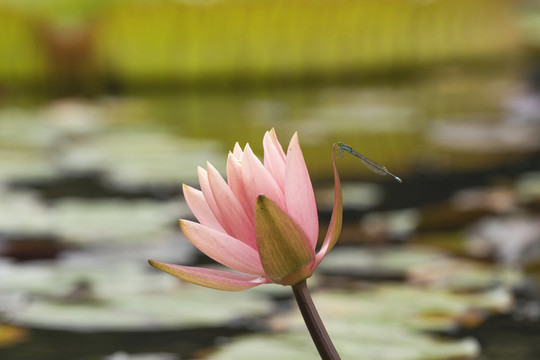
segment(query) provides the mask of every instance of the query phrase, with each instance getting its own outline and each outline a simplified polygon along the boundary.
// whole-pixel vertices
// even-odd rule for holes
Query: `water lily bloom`
[[[149,260],[151,265],[183,280],[210,288],[233,291],[242,290],[266,283],[276,283],[284,285],[294,285],[310,277],[315,269],[335,244],[339,236],[342,220],[342,199],[340,183],[332,151],[335,187],[335,199],[331,221],[322,246],[316,251],[319,227],[313,188],[299,143],[297,132],[292,136],[286,155],[283,150],[273,129],[266,132],[263,140],[264,162],[256,158],[248,143],[243,150],[236,142],[233,152],[229,153],[227,163],[227,182],[211,164],[207,163],[207,169],[198,168],[198,175],[201,191],[184,184],[183,191],[188,205],[199,222],[180,220],[180,227],[187,238],[200,250],[211,258],[227,267],[233,271],[170,264]]]

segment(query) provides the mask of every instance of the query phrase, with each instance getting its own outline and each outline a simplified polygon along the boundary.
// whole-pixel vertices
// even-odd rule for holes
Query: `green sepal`
[[[268,278],[274,282],[286,285],[291,285],[311,275],[311,267],[305,267],[314,261],[315,255],[309,240],[307,236],[298,224],[283,210],[272,200],[263,195],[259,195],[257,199],[255,214],[255,225],[257,245],[262,265]]]

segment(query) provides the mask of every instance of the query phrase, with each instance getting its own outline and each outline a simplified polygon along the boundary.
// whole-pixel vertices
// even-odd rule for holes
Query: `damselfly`
[[[344,144],[343,142],[337,142],[336,149],[340,154],[342,158],[345,151],[356,157],[360,159],[365,166],[372,171],[377,174],[385,176],[388,175],[392,176],[394,179],[400,183],[403,181],[397,176],[391,173],[383,166],[371,160],[362,154],[357,152],[349,146]]]

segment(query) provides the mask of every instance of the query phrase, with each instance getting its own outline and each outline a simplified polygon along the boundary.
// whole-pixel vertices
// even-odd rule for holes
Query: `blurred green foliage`
[[[135,0],[95,1],[85,0],[79,1],[53,0],[45,2],[30,0],[0,0],[0,13],[3,35],[0,39],[0,84],[37,83],[66,83],[84,88],[98,88],[110,85],[134,86],[160,83],[228,85],[227,84],[339,79],[461,61],[491,61],[514,56],[519,42],[516,29],[515,2],[510,0],[407,0],[360,1],[356,0],[297,0],[293,1],[271,0],[176,1],[172,0],[148,1]]]

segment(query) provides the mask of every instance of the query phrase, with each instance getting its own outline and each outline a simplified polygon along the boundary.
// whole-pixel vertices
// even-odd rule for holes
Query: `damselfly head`
[[[339,143],[335,144],[334,151],[339,154],[339,157],[336,158],[342,158],[343,156],[344,151],[343,148],[344,145],[343,142],[337,142]]]

